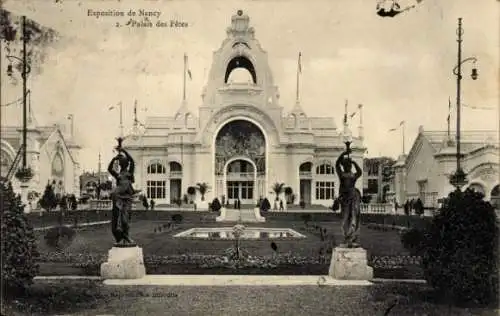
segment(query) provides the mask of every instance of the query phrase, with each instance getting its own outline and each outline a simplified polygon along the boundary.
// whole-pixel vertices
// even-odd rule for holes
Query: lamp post
[[[22,59],[18,57],[10,55],[5,57],[11,61],[13,59],[21,63],[22,69],[21,75],[23,82],[23,115],[22,138],[22,166],[18,172],[16,177],[22,182],[26,182],[30,180],[33,176],[30,170],[27,165],[27,97],[28,93],[27,86],[27,79],[28,75],[31,71],[31,68],[28,63],[27,58],[27,41],[26,22],[26,18],[24,15],[22,18],[22,28],[23,54]],[[7,74],[10,78],[13,74],[13,67],[10,63],[7,68]]]
[[[477,58],[471,57],[462,60],[462,37],[463,33],[462,22],[462,18],[458,18],[457,40],[458,44],[457,65],[453,70],[453,74],[457,77],[456,93],[457,91],[456,102],[457,111],[456,134],[456,158],[457,170],[450,178],[450,183],[459,191],[467,182],[467,176],[461,166],[461,96],[462,65],[463,63],[470,61],[474,62],[474,66],[472,70],[471,77],[475,81],[478,77],[478,73],[475,64],[477,62]]]
[[[352,139],[352,133],[348,127],[346,126],[344,127],[343,136],[343,141],[346,146],[347,157],[350,158],[351,149]]]

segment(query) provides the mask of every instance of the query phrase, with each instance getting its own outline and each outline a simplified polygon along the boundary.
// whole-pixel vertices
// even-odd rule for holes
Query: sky
[[[108,111],[110,106],[123,102],[125,130],[132,126],[134,99],[139,103],[139,120],[144,122],[146,116],[172,116],[181,105],[183,78],[183,54],[188,54],[192,80],[187,82],[187,99],[189,108],[195,113],[202,103],[201,93],[211,66],[213,52],[220,47],[232,15],[240,8],[249,15],[256,37],[268,55],[275,82],[280,91],[280,103],[286,113],[294,107],[298,51],[302,53],[302,71],[300,89],[302,107],[308,116],[333,116],[338,127],[342,124],[345,99],[349,101],[349,112],[355,111],[357,104],[363,104],[363,120],[368,157],[383,155],[397,157],[402,151],[402,136],[400,132],[388,132],[405,120],[405,145],[407,153],[415,139],[420,125],[426,130],[447,130],[448,99],[455,105],[456,93],[456,78],[451,72],[457,62],[456,30],[458,16],[463,18],[463,57],[476,56],[479,80],[470,80],[471,62],[463,65],[462,100],[464,104],[487,109],[462,108],[462,130],[498,130],[499,80],[499,1],[489,0],[467,1],[424,0],[418,4],[412,0],[399,0],[401,6],[417,4],[415,8],[392,18],[380,18],[375,11],[377,1],[357,0],[326,1],[322,0],[227,1],[207,0],[101,0],[78,1],[6,0],[3,7],[16,14],[24,15],[60,33],[60,40],[46,49],[46,57],[38,72],[30,77],[32,107],[40,124],[68,123],[67,116],[73,114],[77,141],[83,146],[80,158],[83,170],[97,169],[98,152],[102,152],[103,162],[112,157],[119,124],[118,111]],[[127,17],[97,17],[88,15],[88,9],[96,11],[114,10],[127,12],[142,9],[161,12],[160,20],[176,20],[188,23],[186,28],[145,28],[115,27],[116,23],[125,24]],[[22,85],[13,85],[6,80],[2,71],[2,104],[20,98]],[[20,107],[2,107],[2,124],[20,119]],[[453,131],[456,117],[453,111],[451,118]],[[352,127],[359,125],[355,116]]]

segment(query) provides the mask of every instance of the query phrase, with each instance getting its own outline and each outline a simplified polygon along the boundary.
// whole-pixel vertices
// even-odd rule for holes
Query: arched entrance
[[[52,182],[54,185],[55,194],[61,196],[65,194],[65,185],[64,181],[65,167],[63,156],[61,152],[57,152],[52,161],[52,167],[51,174]]]
[[[262,130],[255,124],[249,120],[241,119],[237,119],[228,122],[223,126],[216,135],[215,144],[215,196],[230,203],[239,198],[242,204],[254,204],[261,196],[265,198],[266,154],[266,139]]]
[[[170,174],[169,172],[170,184],[170,203],[175,204],[180,202],[182,197],[182,178],[183,172],[181,164],[175,161],[171,161],[169,164]]]
[[[311,195],[312,183],[311,185],[312,179],[312,163],[310,162],[303,162],[299,167],[300,190],[299,193],[300,197],[300,201],[305,203],[307,205],[311,205]]]
[[[253,161],[247,158],[233,158],[226,163],[225,172],[225,180],[226,188],[225,190],[227,199],[230,204],[234,203],[234,201],[239,199],[242,205],[255,205],[255,191],[257,179],[256,165]]]

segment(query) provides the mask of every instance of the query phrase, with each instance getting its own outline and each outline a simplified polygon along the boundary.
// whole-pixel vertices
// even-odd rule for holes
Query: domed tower
[[[250,25],[250,18],[241,9],[231,19],[231,24],[226,30],[226,37],[223,41],[221,47],[213,53],[213,59],[209,74],[207,83],[204,87],[202,95],[203,105],[200,109],[201,126],[205,125],[203,119],[207,120],[208,116],[203,114],[212,113],[222,107],[238,103],[249,104],[263,109],[277,106],[279,97],[278,89],[274,82],[266,51],[264,51],[255,36],[255,30]],[[241,75],[246,72],[246,76],[232,76],[239,71]]]

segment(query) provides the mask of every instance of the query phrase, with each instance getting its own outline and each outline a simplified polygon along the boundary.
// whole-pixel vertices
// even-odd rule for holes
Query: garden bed
[[[325,255],[314,258],[310,258],[287,254],[268,257],[252,257],[250,261],[244,263],[239,267],[231,267],[231,262],[222,256],[194,255],[163,256],[145,256],[145,266],[147,274],[184,274],[191,275],[195,274],[206,275],[285,275],[327,275],[330,265],[331,255]],[[43,262],[39,262],[40,270],[40,275],[63,275],[100,276],[100,265],[106,260],[105,256],[99,255],[86,256],[80,255],[61,255],[47,258]],[[368,259],[368,264],[374,268],[374,277],[379,278],[410,279],[423,277],[422,272],[419,266],[421,260],[417,257],[405,256],[385,256],[379,257],[373,256]]]
[[[289,265],[284,265],[272,268],[242,268],[236,269],[219,267],[209,268],[204,268],[197,265],[189,264],[151,265],[146,264],[146,274],[170,275],[328,275],[329,269],[329,264],[313,264],[305,266]],[[100,265],[95,264],[84,267],[79,267],[66,263],[39,263],[40,267],[40,271],[39,276],[65,276],[69,275],[78,276],[100,276]],[[418,267],[405,267],[392,269],[382,268],[374,268],[374,278],[395,279],[423,279],[423,271]]]

